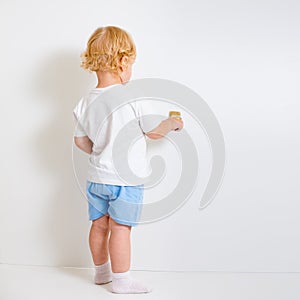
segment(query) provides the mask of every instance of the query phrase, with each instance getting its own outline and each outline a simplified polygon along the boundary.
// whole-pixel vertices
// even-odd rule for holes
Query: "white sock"
[[[132,278],[130,275],[130,271],[126,271],[128,272],[118,273],[112,273],[112,280],[111,291],[114,293],[125,294],[130,293],[134,294],[141,293],[148,293],[152,291],[152,288],[137,280]]]
[[[107,261],[107,262],[101,265],[95,265],[95,275],[94,280],[95,284],[104,284],[112,281],[112,275],[110,261]]]

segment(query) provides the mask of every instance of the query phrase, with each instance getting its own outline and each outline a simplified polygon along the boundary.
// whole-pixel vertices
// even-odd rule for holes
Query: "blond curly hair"
[[[88,41],[86,49],[81,55],[82,62],[81,63],[81,67],[90,71],[107,71],[117,73],[119,72],[121,63],[122,56],[127,56],[135,61],[136,55],[136,47],[130,34],[124,30],[118,27],[112,26],[107,26],[105,27],[101,27],[95,30],[95,31],[91,36]]]

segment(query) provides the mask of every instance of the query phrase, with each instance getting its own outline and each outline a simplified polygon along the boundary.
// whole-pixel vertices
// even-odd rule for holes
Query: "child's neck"
[[[121,84],[122,82],[122,81],[121,77],[116,74],[109,72],[96,72],[98,81],[97,84],[96,88],[103,88],[112,85],[117,84]]]

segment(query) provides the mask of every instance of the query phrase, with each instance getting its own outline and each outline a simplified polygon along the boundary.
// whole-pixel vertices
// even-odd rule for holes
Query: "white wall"
[[[221,189],[213,203],[206,210],[198,211],[199,200],[207,179],[209,167],[209,149],[201,129],[195,139],[202,154],[201,182],[192,198],[176,213],[160,222],[139,226],[132,231],[132,269],[169,270],[300,271],[299,166],[300,159],[299,122],[300,4],[296,1],[191,1],[103,1],[87,0],[78,5],[75,1],[55,0],[46,2],[32,1],[3,1],[0,5],[1,17],[1,83],[2,97],[1,120],[2,136],[1,159],[0,263],[63,266],[92,266],[88,245],[89,224],[85,199],[80,192],[73,173],[71,156],[73,127],[72,110],[83,93],[95,85],[94,77],[79,68],[79,55],[92,31],[99,26],[114,25],[126,28],[133,36],[139,50],[133,78],[153,77],[171,79],[187,85],[201,95],[214,111],[222,127],[226,142],[227,158],[226,172]],[[83,162],[88,156],[76,152]],[[191,121],[186,127],[194,127]]]

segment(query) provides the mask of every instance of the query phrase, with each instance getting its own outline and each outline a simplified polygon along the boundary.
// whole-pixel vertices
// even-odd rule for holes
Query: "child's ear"
[[[128,55],[127,57],[126,55],[122,57],[121,60],[121,65],[122,69],[126,69],[128,66],[129,60]]]

